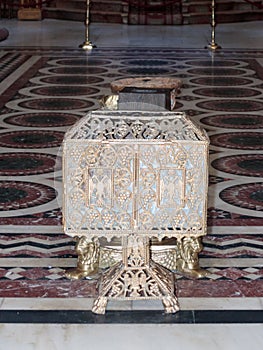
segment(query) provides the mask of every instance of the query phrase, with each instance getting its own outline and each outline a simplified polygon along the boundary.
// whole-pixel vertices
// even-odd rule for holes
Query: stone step
[[[92,0],[90,8],[90,22],[120,23],[137,24],[188,24],[211,23],[211,0],[182,0],[182,8],[176,3],[172,6],[173,12],[167,13],[169,6],[158,11],[156,6],[156,11],[151,11],[147,7],[147,12],[140,10],[133,6],[128,6],[127,2],[120,0]],[[216,23],[238,22],[242,21],[263,20],[263,9],[259,9],[251,4],[243,0],[216,0]],[[63,19],[66,20],[85,21],[86,15],[86,0],[52,0],[49,5],[43,9],[43,18]],[[258,0],[257,3],[262,4],[262,0]],[[161,0],[158,2],[161,4]]]
[[[90,3],[90,10],[93,11],[104,11],[115,12],[122,11],[123,1],[119,0],[91,0]],[[87,2],[86,0],[56,0],[54,5],[58,8],[86,10]]]
[[[125,15],[119,12],[101,11],[92,11],[90,15],[90,20],[91,22],[104,23],[125,23]]]
[[[47,18],[64,20],[81,21],[85,21],[86,15],[86,10],[74,9],[63,8],[59,8],[55,7],[55,8],[48,7],[44,9],[43,10],[43,18]]]
[[[259,9],[255,6],[254,6],[250,3],[245,1],[231,0],[230,1],[226,0],[217,0],[215,3],[215,8],[217,12],[226,11],[236,10],[237,11],[253,11]],[[198,12],[196,13],[205,12],[210,12],[211,10],[211,0],[190,0],[190,1],[182,3],[182,12],[185,13],[191,13]],[[256,1],[259,5],[262,1]]]
[[[48,18],[69,20],[80,21],[85,21],[86,15],[86,8],[87,4],[86,0],[77,0],[73,1],[67,0],[62,1],[58,0],[52,2],[51,5],[46,7],[43,11],[43,17]],[[118,0],[105,0],[101,1],[97,0],[93,0],[90,6],[90,21],[93,22],[120,23],[124,23],[125,11],[122,1]]]
[[[137,24],[146,25],[144,24],[153,25],[175,25],[182,24],[182,20],[181,5],[179,0],[173,3],[160,0],[158,1],[148,1],[146,6],[137,6],[139,1],[132,3],[129,8],[128,17],[128,24]]]
[[[255,21],[262,20],[263,18],[263,10],[255,10],[250,12],[244,11],[224,11],[216,12],[216,23],[232,23],[236,22]],[[184,14],[183,19],[183,24],[202,24],[211,23],[211,14],[209,13],[190,13],[188,14]]]
[[[87,2],[84,0],[56,0],[55,2],[55,6],[58,8],[72,9],[81,10],[85,10]]]
[[[93,0],[91,6],[91,12],[97,11],[118,12],[122,13],[123,11],[123,7],[125,3],[122,2],[124,1],[115,1],[107,0],[101,1],[97,0]]]
[[[130,13],[128,17],[128,22],[129,24],[138,25],[136,24],[143,25],[181,25],[183,20],[181,14],[173,14],[153,13],[147,13],[147,15],[139,15],[132,13]]]
[[[80,21],[85,21],[86,17],[86,10],[82,10],[59,8],[49,8],[51,9],[47,9],[43,10],[43,18],[48,18],[65,20]],[[91,22],[95,22],[118,23],[124,23],[123,16],[118,12],[92,11],[90,14],[90,20]]]

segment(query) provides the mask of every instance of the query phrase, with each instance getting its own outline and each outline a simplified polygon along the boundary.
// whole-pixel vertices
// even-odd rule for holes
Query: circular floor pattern
[[[246,176],[263,177],[263,154],[245,154],[241,155],[235,155],[222,157],[211,162],[212,167],[220,171],[228,173],[237,175]]]
[[[142,67],[144,68],[137,67],[139,68],[135,67],[134,68],[130,68],[120,69],[119,72],[125,74],[144,75],[142,76],[165,74],[170,73],[171,71],[170,69],[160,68],[154,68]],[[176,70],[172,70],[173,73],[176,73]]]
[[[176,100],[176,103],[174,108],[173,111],[180,109],[184,106],[184,104],[179,102],[180,101]],[[196,115],[199,113],[197,112],[195,115]],[[187,114],[187,111],[184,112]]]
[[[98,85],[98,86],[104,88],[111,89],[110,82],[105,83],[99,84]]]
[[[31,131],[29,130],[20,130],[22,131],[17,131],[0,133],[0,146],[4,147],[15,148],[19,148],[23,149],[30,148],[28,149],[40,148],[59,147],[63,141],[64,133],[56,131],[36,130]]]
[[[12,210],[16,210],[34,207],[50,202],[56,198],[56,191],[51,187],[45,185],[28,182],[16,181],[0,181],[0,211]]]
[[[263,211],[263,183],[250,183],[248,184],[243,184],[230,187],[225,189],[221,191],[219,195],[222,200],[227,203],[237,207],[242,208],[259,211]]]
[[[41,174],[53,172],[56,165],[57,157],[54,155],[49,154],[31,153],[0,153],[0,176],[24,176]]]
[[[51,73],[58,74],[76,75],[81,74],[79,75],[85,74],[83,75],[90,74],[102,74],[107,72],[108,71],[107,69],[95,67],[84,66],[77,67],[79,66],[72,66],[68,67],[59,67],[49,68],[49,72]]]
[[[60,59],[56,60],[56,64],[66,66],[71,66],[69,67],[76,66],[84,66],[86,67],[88,65],[99,66],[103,66],[108,65],[112,63],[110,60],[99,59],[90,57],[88,57],[83,59],[81,58],[77,59],[79,58]]]
[[[227,60],[193,60],[185,62],[185,64],[192,66],[207,67],[231,67],[240,65],[240,63],[235,61]]]
[[[75,115],[64,113],[56,113],[48,112],[44,113],[40,112],[41,113],[25,113],[18,115],[10,116],[4,119],[4,122],[13,125],[28,127],[53,127],[68,126],[72,125],[78,121],[82,117]]]
[[[99,83],[104,81],[104,79],[93,76],[70,75],[64,76],[66,75],[60,75],[62,76],[57,75],[59,76],[55,76],[41,77],[39,80],[44,83],[60,85],[65,85],[63,84],[70,85],[86,85]]]
[[[174,62],[166,60],[152,59],[131,59],[133,60],[129,60],[121,61],[121,64],[127,65],[140,66],[165,66],[173,64]]]
[[[263,102],[247,100],[239,99],[227,99],[225,100],[213,100],[203,101],[196,104],[196,105],[200,108],[211,110],[221,111],[232,112],[245,112],[258,111],[263,109]]]
[[[5,28],[0,28],[0,41],[4,41],[9,35],[9,31]]]
[[[47,96],[74,96],[91,95],[99,93],[100,90],[98,89],[86,86],[77,86],[79,87],[73,86],[69,86],[62,85],[60,86],[44,86],[31,89],[30,88],[30,92],[35,94]]]
[[[194,94],[209,97],[235,98],[242,97],[251,97],[256,96],[261,94],[261,92],[257,90],[253,89],[243,88],[236,88],[230,87],[232,88],[223,87],[225,88],[202,88],[193,90]]]
[[[231,133],[225,133],[213,135],[210,135],[210,144],[215,146],[234,149],[249,150],[262,150],[263,148],[263,132],[233,132]]]
[[[227,114],[225,115],[219,115],[206,117],[201,119],[200,122],[207,125],[212,126],[224,128],[239,129],[252,129],[263,128],[263,115],[235,114]]]
[[[210,67],[212,68],[198,68],[188,69],[187,72],[191,74],[198,75],[205,75],[212,76],[210,75],[217,76],[226,76],[233,75],[231,76],[241,75],[245,73],[246,73],[246,71],[241,69],[227,68],[216,68]]]
[[[220,77],[216,76],[218,77],[202,77],[191,79],[190,82],[195,84],[209,86],[239,86],[244,85],[251,84],[252,81],[248,79],[244,78],[236,77]]]
[[[35,99],[22,101],[21,102],[17,104],[21,107],[29,109],[46,110],[65,110],[86,109],[91,107],[95,104],[94,103],[90,101],[77,99],[63,98],[43,98],[39,99]]]

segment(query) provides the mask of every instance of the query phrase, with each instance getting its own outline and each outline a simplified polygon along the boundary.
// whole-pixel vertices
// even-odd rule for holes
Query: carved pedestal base
[[[195,278],[200,278],[204,277],[209,273],[205,270],[200,268],[198,254],[202,249],[201,237],[188,237],[177,241],[176,245],[167,246],[165,247],[152,244],[150,248],[152,260],[162,266],[171,271],[180,273],[188,277]],[[66,277],[70,279],[79,279],[96,276],[99,269],[109,268],[118,263],[122,260],[122,251],[120,248],[106,247],[100,246],[98,242],[91,241],[87,240],[85,236],[81,236],[78,240],[76,247],[76,252],[78,255],[77,267],[66,272]]]
[[[151,300],[155,299],[163,301],[164,308],[167,313],[174,313],[178,311],[179,307],[174,288],[174,277],[173,273],[150,259],[149,239],[135,234],[122,238],[122,261],[112,266],[108,272],[104,273],[101,278],[99,292],[99,297],[94,303],[92,311],[98,314],[104,314],[108,299],[127,300],[137,300],[142,299]]]
[[[109,299],[122,300],[137,300],[141,299],[152,300],[162,300],[164,307],[166,313],[174,313],[178,311],[179,307],[174,288],[174,271],[193,278],[198,278],[206,276],[207,272],[199,268],[198,253],[202,250],[201,238],[195,237],[187,237],[177,240],[176,244],[166,249],[152,245],[150,250],[149,240],[135,235],[131,235],[123,239],[122,245],[122,249],[113,249],[105,247],[100,247],[98,240],[94,239],[90,242],[85,236],[79,237],[76,247],[76,251],[78,254],[77,268],[68,271],[65,276],[71,279],[78,279],[96,276],[97,278],[99,268],[106,268],[110,267],[110,269],[102,275],[100,283],[99,296],[94,303],[92,311],[98,314],[104,314]]]
[[[104,314],[109,299],[122,300],[138,300],[142,299],[149,300],[162,300],[164,307],[166,313],[174,313],[179,311],[179,306],[178,301],[174,293],[174,280],[173,273],[167,270],[158,264],[152,261],[151,260],[149,266],[125,267],[122,263],[118,263],[102,276],[99,293],[99,297],[95,300],[92,311],[97,314]]]

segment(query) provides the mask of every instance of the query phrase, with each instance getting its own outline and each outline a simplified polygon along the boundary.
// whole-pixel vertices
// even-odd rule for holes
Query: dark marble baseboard
[[[181,311],[175,314],[166,314],[162,311],[158,310],[112,311],[107,311],[105,315],[98,315],[94,314],[90,311],[68,310],[43,310],[39,311],[27,310],[4,310],[0,312],[0,323],[29,324],[249,324],[254,324],[263,323],[263,310],[222,310],[218,311],[210,310],[203,311],[197,310],[193,310]]]

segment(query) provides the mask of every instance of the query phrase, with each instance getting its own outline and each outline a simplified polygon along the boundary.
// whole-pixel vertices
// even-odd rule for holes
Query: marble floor
[[[202,48],[211,42],[211,29],[210,25],[159,26],[146,26],[126,25],[98,23],[92,23],[90,26],[90,40],[99,47],[155,47],[178,48]],[[16,46],[21,47],[25,46],[58,47],[68,47],[72,48],[76,47],[84,41],[85,37],[85,27],[83,23],[70,21],[59,21],[48,19],[41,21],[23,21],[0,19],[0,26],[8,29],[10,34],[7,40],[1,43],[2,46]],[[216,28],[215,37],[216,41],[222,48],[229,49],[243,48],[250,49],[262,48],[263,44],[262,29],[262,21],[255,22],[235,23],[219,24]]]
[[[263,56],[262,22],[253,22],[217,25],[216,40],[223,48],[214,54],[204,48],[210,40],[211,31],[208,25],[180,26],[135,26],[100,24],[92,24],[90,28],[91,39],[98,47],[90,53],[77,48],[84,39],[85,28],[82,23],[51,20],[35,21],[23,21],[0,19],[0,26],[8,29],[9,37],[0,43],[0,108],[0,334],[1,338],[0,349],[70,349],[74,347],[105,349],[153,349],[177,347],[189,350],[219,349],[257,350],[263,347],[263,281],[262,146],[263,104],[262,100]],[[130,301],[109,303],[106,316],[94,316],[90,310],[97,292],[96,281],[85,280],[70,282],[64,278],[64,269],[75,266],[74,242],[63,234],[61,223],[61,154],[60,145],[66,130],[89,111],[99,108],[99,99],[110,92],[109,86],[111,81],[122,77],[139,75],[170,76],[183,80],[183,88],[177,100],[176,110],[184,111],[207,130],[210,140],[210,163],[208,221],[208,235],[204,239],[204,249],[200,256],[200,265],[209,272],[208,277],[195,280],[176,275],[178,295],[181,311],[173,315],[164,315],[160,301]]]

